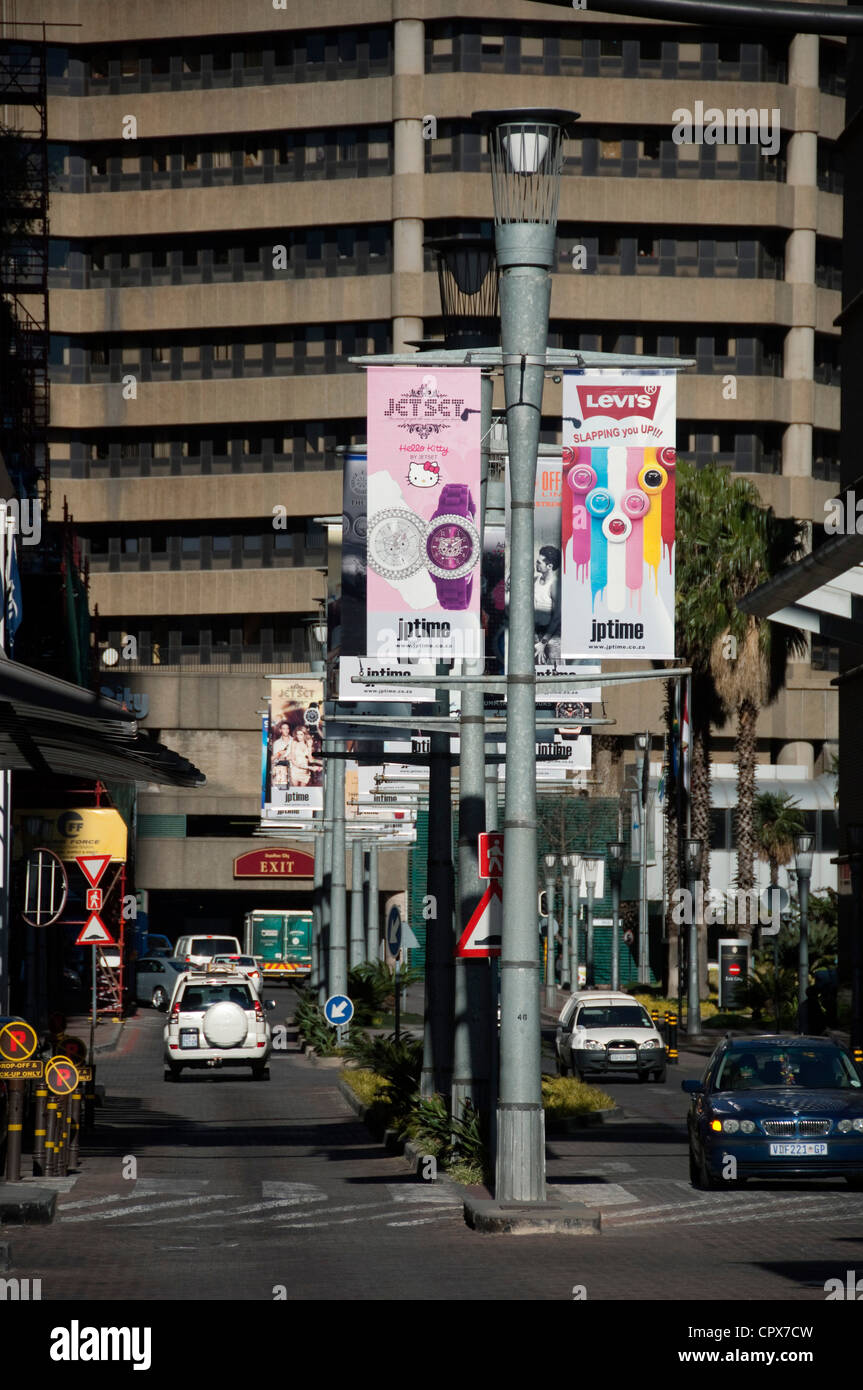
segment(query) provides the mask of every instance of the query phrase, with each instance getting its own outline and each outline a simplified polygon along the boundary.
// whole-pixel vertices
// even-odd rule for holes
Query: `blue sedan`
[[[712,1055],[702,1080],[682,1081],[682,1088],[692,1097],[688,1116],[690,1179],[695,1188],[712,1189],[750,1178],[844,1177],[851,1187],[863,1188],[863,1083],[851,1057],[841,1045],[827,1038],[770,1035],[726,1038]]]

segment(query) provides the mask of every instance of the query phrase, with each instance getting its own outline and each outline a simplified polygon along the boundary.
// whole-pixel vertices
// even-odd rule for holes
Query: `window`
[[[138,78],[140,70],[140,63],[137,55],[125,54],[121,57],[120,66],[120,70],[122,78]]]
[[[368,160],[383,160],[388,158],[389,152],[389,142],[387,129],[383,127],[373,127],[369,129],[368,140]]]
[[[219,148],[213,150],[211,156],[213,168],[231,168],[232,164],[232,152],[230,148]]]
[[[201,359],[201,350],[199,344],[190,344],[182,346],[182,359],[183,363],[199,363]]]
[[[311,64],[324,63],[326,54],[325,43],[325,36],[322,34],[306,34],[306,63]]]
[[[622,143],[620,139],[615,140],[603,139],[600,142],[600,158],[603,160],[620,160],[622,156]]]
[[[443,36],[434,36],[432,39],[432,53],[434,57],[453,56],[453,37],[450,35]]]
[[[184,166],[184,170],[196,170],[201,168],[201,151],[197,148],[188,146],[184,148],[183,156]]]
[[[560,55],[562,60],[571,59],[581,59],[583,55],[583,40],[580,38],[560,38]]]
[[[351,258],[355,255],[356,249],[356,234],[353,228],[349,227],[339,227],[337,233],[337,245],[338,255],[340,259],[346,259]]]
[[[167,172],[168,168],[168,156],[167,151],[153,151],[150,156],[151,162],[151,172]]]
[[[613,38],[602,38],[600,41],[600,57],[613,57],[617,58],[622,56],[622,40]]]
[[[368,236],[369,255],[370,259],[385,257],[387,249],[387,230],[385,226],[379,225],[369,227]]]
[[[199,75],[201,68],[201,57],[200,53],[188,54],[184,54],[182,61],[182,70],[184,75]]]
[[[340,162],[351,162],[356,160],[357,154],[357,135],[355,130],[349,129],[343,129],[338,132],[337,149],[337,156]]]
[[[497,35],[483,34],[481,40],[481,53],[485,56],[502,56],[504,47],[504,41],[503,36]]]
[[[522,59],[541,61],[544,55],[544,42],[542,37],[523,36],[521,40],[521,55]]]
[[[637,254],[639,258],[655,257],[657,254],[657,244],[649,234],[647,235],[639,235],[637,239]]]
[[[681,64],[699,64],[701,61],[701,45],[697,43],[678,43],[678,59]]]
[[[306,166],[316,165],[325,161],[326,153],[325,138],[323,132],[307,132],[305,143],[305,162]]]
[[[212,548],[214,553],[224,554],[230,552],[231,548],[231,536],[214,536],[212,539]]]
[[[646,159],[657,160],[660,156],[660,140],[655,137],[649,137],[641,140],[639,151],[641,157]]]
[[[212,257],[214,266],[227,266],[230,261],[230,248],[223,246],[213,248]]]
[[[263,52],[260,50],[247,50],[244,55],[244,67],[248,69],[253,68],[261,68],[263,65]]]
[[[262,165],[263,159],[263,152],[259,146],[247,144],[244,151],[244,167],[258,167]]]
[[[229,361],[231,356],[231,347],[227,341],[222,343],[214,343],[212,349],[212,356],[214,361]]]
[[[134,155],[132,156],[123,156],[121,159],[121,171],[123,175],[131,175],[138,174],[140,170],[140,155]]]

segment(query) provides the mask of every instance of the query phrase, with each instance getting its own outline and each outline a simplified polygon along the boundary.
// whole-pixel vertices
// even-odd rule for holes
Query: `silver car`
[[[148,956],[137,961],[136,966],[136,975],[135,996],[138,1003],[148,1004],[157,1009],[166,1008],[176,985],[178,975],[187,969],[185,962],[174,958]]]

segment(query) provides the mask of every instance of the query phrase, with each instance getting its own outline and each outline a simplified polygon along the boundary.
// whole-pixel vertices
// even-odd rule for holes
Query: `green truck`
[[[245,917],[245,952],[255,957],[260,963],[264,980],[270,983],[297,978],[306,978],[311,972],[312,912],[262,909],[249,912]]]

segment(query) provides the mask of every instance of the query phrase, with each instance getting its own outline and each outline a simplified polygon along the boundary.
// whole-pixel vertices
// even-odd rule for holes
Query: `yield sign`
[[[478,904],[458,944],[455,954],[460,957],[486,957],[501,954],[502,940],[502,891],[500,881],[494,878]]]
[[[76,862],[92,887],[96,887],[110,862],[111,858],[110,854],[94,854],[88,855],[76,856]]]
[[[104,924],[96,913],[91,913],[77,939],[75,944],[110,945],[116,944]]]

